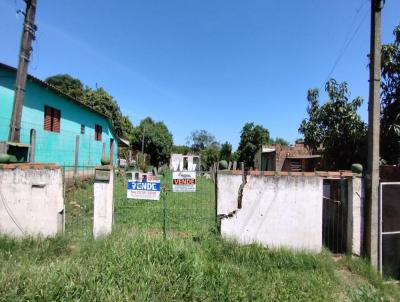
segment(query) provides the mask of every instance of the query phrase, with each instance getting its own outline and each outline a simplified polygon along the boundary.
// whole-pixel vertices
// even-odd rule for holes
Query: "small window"
[[[97,141],[101,141],[102,139],[102,128],[101,126],[96,124],[95,127],[95,140]]]
[[[85,125],[81,124],[81,134],[85,134]]]
[[[60,110],[53,108],[49,106],[45,106],[44,111],[44,130],[59,133],[60,131],[60,123],[61,115]]]

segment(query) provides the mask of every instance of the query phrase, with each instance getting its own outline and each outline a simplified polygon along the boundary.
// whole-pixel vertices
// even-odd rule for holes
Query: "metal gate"
[[[127,184],[129,177],[125,171],[116,171],[114,179],[114,228],[123,228],[149,235],[162,235],[165,237],[188,237],[192,238],[208,234],[217,230],[216,212],[215,181],[215,177],[212,172],[207,171],[196,171],[196,188],[195,192],[173,192],[173,171],[167,171],[157,176],[161,182],[161,187],[160,200],[154,201],[127,198]]]
[[[384,182],[380,184],[380,254],[380,268],[384,275],[396,279],[400,279],[400,182]]]
[[[347,181],[343,178],[338,179],[323,179],[323,232],[322,236],[324,246],[334,253],[345,253],[347,249],[347,226],[348,204]]]

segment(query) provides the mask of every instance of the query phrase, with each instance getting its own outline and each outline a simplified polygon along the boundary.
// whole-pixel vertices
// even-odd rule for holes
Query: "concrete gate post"
[[[353,177],[348,179],[348,206],[347,229],[347,253],[360,256],[363,254],[362,246],[363,248],[363,244],[364,216],[364,182],[362,177],[358,176]]]
[[[93,234],[95,239],[110,234],[112,230],[113,216],[113,172],[112,167],[108,166],[101,166],[97,167],[95,171],[94,194]]]

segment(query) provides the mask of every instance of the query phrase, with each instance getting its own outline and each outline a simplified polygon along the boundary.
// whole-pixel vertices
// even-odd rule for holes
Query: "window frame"
[[[61,129],[61,110],[50,106],[48,105],[44,105],[44,115],[43,130],[56,133],[60,133]]]
[[[98,124],[95,124],[95,140],[98,141],[102,141],[102,126]]]

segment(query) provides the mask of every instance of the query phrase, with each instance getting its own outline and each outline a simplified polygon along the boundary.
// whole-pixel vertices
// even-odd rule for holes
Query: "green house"
[[[62,166],[72,166],[76,164],[83,167],[99,165],[103,150],[111,159],[114,165],[117,161],[118,138],[114,132],[107,116],[85,105],[77,99],[67,95],[56,88],[39,79],[29,75],[27,81],[26,90],[22,112],[20,142],[34,148],[34,162],[40,162],[55,163]],[[13,104],[16,75],[16,68],[0,63],[0,142],[8,141]],[[31,146],[31,135],[33,128],[35,133],[35,142]]]

